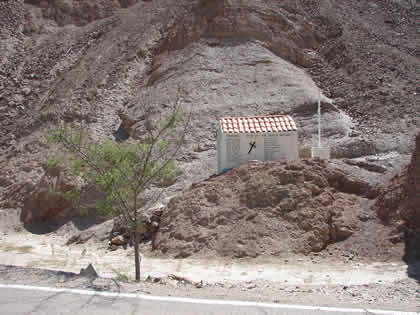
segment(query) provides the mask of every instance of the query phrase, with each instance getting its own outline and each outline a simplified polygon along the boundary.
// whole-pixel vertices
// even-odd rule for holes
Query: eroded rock
[[[345,240],[354,233],[354,226],[358,223],[359,203],[362,198],[370,198],[369,185],[326,165],[323,161],[304,160],[289,162],[252,162],[205,181],[193,185],[190,190],[172,199],[162,214],[160,226],[153,243],[154,249],[167,255],[179,257],[215,255],[240,258],[267,255],[281,256],[293,253],[302,253],[319,252],[332,243]]]
[[[397,233],[391,236],[391,241],[396,242],[406,240],[408,244],[406,250],[407,256],[413,256],[420,257],[420,248],[417,240],[420,236],[420,133],[415,139],[415,145],[410,164],[403,168],[401,172],[392,178],[382,191],[375,203],[374,209],[379,217],[384,223],[394,225],[394,230],[390,233]]]
[[[44,175],[41,179],[39,183],[33,185],[32,189],[25,199],[21,214],[21,221],[25,224],[32,223],[38,221],[43,221],[54,218],[58,216],[63,216],[70,215],[73,208],[74,200],[70,197],[73,191],[81,189],[82,183],[80,179],[66,175],[60,168],[47,168]]]
[[[112,237],[111,244],[114,245],[125,245],[129,242],[128,241],[123,235],[119,235],[117,236],[113,238]]]

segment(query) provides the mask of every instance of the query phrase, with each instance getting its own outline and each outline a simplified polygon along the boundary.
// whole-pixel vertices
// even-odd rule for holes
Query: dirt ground
[[[308,255],[312,252],[326,259],[339,259],[346,257],[365,262],[398,259],[404,256],[404,244],[400,242],[390,242],[389,238],[393,235],[392,227],[384,225],[370,206],[381,189],[356,176],[342,171],[334,165],[320,161],[303,159],[298,161],[251,162],[238,168],[192,185],[189,189],[173,198],[162,212],[159,229],[152,243],[155,254],[164,257],[184,258],[189,257],[199,258],[224,257],[238,258],[264,256],[269,256],[286,258],[294,254]]]
[[[158,295],[247,300],[270,302],[308,304],[335,306],[379,308],[420,311],[420,264],[408,266],[400,261],[378,262],[362,262],[352,257],[324,257],[317,254],[306,256],[291,256],[286,259],[266,258],[229,260],[225,259],[169,259],[152,257],[148,254],[149,244],[144,244],[141,251],[145,253],[142,259],[142,283],[133,283],[134,275],[133,251],[130,247],[125,250],[109,251],[106,243],[91,240],[84,244],[65,246],[68,231],[75,229],[68,224],[57,231],[45,234],[33,234],[21,229],[9,211],[7,216],[1,212],[0,241],[0,282],[5,283],[13,283],[37,285],[144,293]],[[77,276],[80,270],[92,263],[101,278],[93,280]]]

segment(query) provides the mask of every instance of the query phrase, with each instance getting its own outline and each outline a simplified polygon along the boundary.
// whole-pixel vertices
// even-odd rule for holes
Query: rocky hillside
[[[412,156],[411,163],[398,174],[392,178],[387,187],[382,191],[375,204],[375,208],[379,217],[387,224],[394,226],[392,237],[393,242],[405,240],[407,248],[407,258],[414,256],[420,257],[420,248],[419,244],[420,234],[420,134],[416,137],[415,144],[415,150]]]
[[[185,92],[181,96],[183,106],[193,114],[191,131],[179,163],[184,172],[168,193],[173,194],[213,174],[216,168],[214,121],[220,116],[277,113],[291,114],[298,123],[303,154],[312,143],[316,131],[315,104],[321,93],[324,111],[324,135],[336,158],[356,158],[383,153],[396,158],[384,163],[385,173],[397,165],[403,155],[411,152],[410,136],[420,124],[417,114],[420,110],[416,88],[418,81],[416,70],[420,64],[416,55],[416,8],[412,1],[287,0],[283,1],[225,0],[156,0],[150,1],[54,0],[0,1],[0,164],[0,207],[22,207],[29,194],[33,193],[44,177],[45,161],[58,154],[42,140],[46,130],[62,122],[87,124],[95,137],[113,137],[120,126],[134,138],[141,134],[145,118],[165,111],[177,96],[180,86]],[[352,163],[353,172],[359,173],[361,164]],[[378,177],[378,172],[370,172],[368,177]],[[329,106],[334,101],[338,109]]]
[[[367,184],[319,161],[304,160],[300,162],[254,162],[194,185],[185,193],[171,200],[161,217],[160,227],[153,244],[154,249],[161,253],[175,257],[202,256],[255,257],[261,255],[285,257],[293,253],[302,253],[319,252],[331,244],[348,239],[355,233],[361,235],[361,231],[374,228],[363,223],[375,219],[365,205],[367,200],[374,198],[378,192]],[[380,252],[380,241],[380,228],[376,221],[375,226],[377,236],[365,241],[365,245],[372,247],[371,251],[357,247],[358,243],[354,241],[352,250],[363,256],[365,254],[374,255]]]
[[[50,20],[52,25],[62,26],[70,24],[78,26],[83,26],[93,21],[111,16],[119,9],[123,8],[127,8],[136,3],[140,0],[97,0],[93,1],[85,0],[25,0],[24,3],[25,3],[30,15],[25,25],[25,31],[28,33],[42,33],[45,29],[46,25],[45,20]]]

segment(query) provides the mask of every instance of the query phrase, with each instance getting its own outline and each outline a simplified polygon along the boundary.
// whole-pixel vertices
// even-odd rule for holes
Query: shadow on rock
[[[85,230],[93,226],[104,222],[106,219],[102,217],[98,216],[75,216],[73,217],[66,217],[50,219],[45,221],[40,221],[24,224],[24,228],[28,231],[34,234],[45,234],[56,231],[61,228],[68,225],[70,230],[69,224],[78,230],[81,231]]]
[[[405,253],[403,259],[407,264],[407,276],[416,280],[420,283],[420,233],[418,233],[413,237],[406,237],[405,244]]]

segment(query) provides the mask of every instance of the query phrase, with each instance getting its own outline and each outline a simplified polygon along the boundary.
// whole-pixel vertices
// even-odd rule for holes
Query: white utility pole
[[[322,147],[321,138],[321,92],[319,92],[318,105],[318,113],[317,111],[318,118],[317,116],[318,124],[318,145],[313,146],[311,150],[311,154],[312,158],[319,158],[327,160],[330,158],[330,148],[327,146]]]
[[[321,148],[321,105],[320,98],[319,96],[318,103],[318,148]]]

